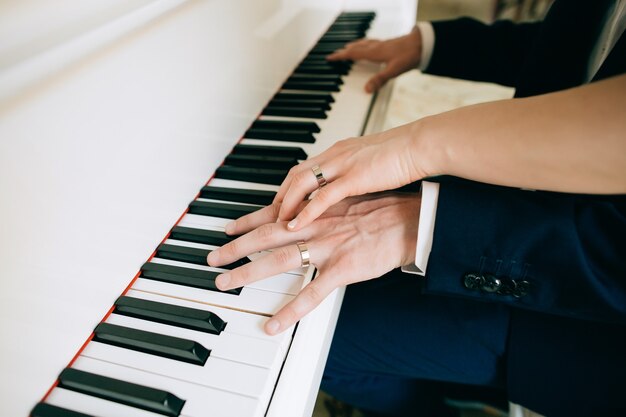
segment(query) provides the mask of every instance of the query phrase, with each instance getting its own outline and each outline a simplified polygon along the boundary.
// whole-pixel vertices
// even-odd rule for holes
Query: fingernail
[[[267,333],[271,335],[273,335],[277,333],[280,327],[280,323],[276,320],[275,319],[271,319],[266,323],[265,328]]]
[[[214,250],[210,252],[207,258],[208,264],[211,265],[215,265],[219,257],[217,253],[217,250]]]
[[[226,273],[218,276],[215,281],[218,288],[222,290],[227,288],[231,280],[230,275]]]
[[[287,225],[289,229],[293,229],[297,226],[298,222],[297,218],[296,218],[292,220]]]
[[[235,228],[235,223],[234,221],[230,221],[225,227],[225,231],[227,234],[231,234],[234,232]]]

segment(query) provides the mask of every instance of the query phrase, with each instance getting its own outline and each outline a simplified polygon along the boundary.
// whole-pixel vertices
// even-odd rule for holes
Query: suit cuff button
[[[482,288],[485,282],[485,278],[482,276],[477,274],[469,273],[465,275],[463,281],[464,286],[468,289],[473,290],[479,289]]]
[[[519,298],[526,295],[530,289],[530,285],[529,281],[523,280],[521,281],[517,281],[516,284],[517,284],[513,292],[513,296],[516,298]]]
[[[502,281],[494,276],[490,275],[485,275],[485,279],[481,289],[486,292],[492,293],[496,292],[500,290],[502,286]]]

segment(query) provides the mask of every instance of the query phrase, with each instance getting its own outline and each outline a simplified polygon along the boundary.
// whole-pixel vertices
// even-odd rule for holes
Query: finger
[[[346,44],[341,48],[327,56],[326,59],[330,61],[347,60],[352,59],[350,55],[354,52],[355,48],[359,48],[368,44],[372,41],[368,39],[363,39],[351,42]]]
[[[216,284],[219,290],[226,291],[235,288],[239,288],[262,279],[292,270],[301,266],[302,259],[298,248],[294,243],[274,250],[270,253],[254,261],[225,273],[220,275],[216,279]]]
[[[326,279],[320,274],[317,278],[304,287],[296,297],[272,317],[265,325],[265,331],[270,335],[274,335],[279,333],[290,327],[311,311],[325,299],[335,288],[331,281]]]
[[[294,177],[301,173],[301,172],[310,171],[313,166],[318,164],[317,159],[325,153],[323,151],[322,154],[304,161],[293,167],[289,171],[285,179],[279,188],[274,198],[273,203],[282,203],[285,195],[286,195],[292,182]]]
[[[340,49],[339,49],[332,53],[326,56],[326,60],[331,61],[337,61],[348,60],[348,51],[344,48]]]
[[[248,232],[264,224],[276,222],[281,204],[275,203],[270,204],[270,205],[232,221],[226,225],[225,230],[228,235],[240,235]]]
[[[292,221],[288,223],[287,228],[292,231],[298,231],[309,225],[330,207],[347,197],[351,195],[350,192],[349,181],[342,177],[322,188],[316,194]]]
[[[310,231],[303,233],[297,234],[287,231],[284,222],[279,223],[267,223],[211,252],[207,258],[209,266],[218,266],[231,263],[253,253],[265,250],[277,248],[301,240],[306,240]]]
[[[390,64],[384,69],[370,78],[366,84],[365,88],[368,93],[371,93],[377,91],[390,79],[400,74],[401,72],[397,65]]]
[[[319,188],[319,184],[315,175],[311,168],[305,168],[292,177],[289,187],[284,196],[278,214],[278,218],[285,221],[293,219],[299,206],[311,193]]]
[[[349,47],[347,46],[335,52],[326,58],[333,61],[342,60],[367,60],[375,62],[380,62],[384,60],[384,58],[380,53],[380,49],[376,47],[380,45],[380,41],[374,40],[365,40]]]

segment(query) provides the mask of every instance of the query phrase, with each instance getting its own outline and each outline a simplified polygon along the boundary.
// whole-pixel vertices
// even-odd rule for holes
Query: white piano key
[[[111,314],[105,321],[107,323],[131,328],[185,339],[195,341],[211,351],[209,358],[218,358],[247,364],[267,368],[272,367],[277,359],[285,355],[281,350],[281,345],[267,340],[223,332],[218,335],[211,334],[127,316],[115,314]]]
[[[303,276],[297,270],[292,273],[282,273],[248,284],[246,287],[260,290],[276,292],[286,294],[296,295],[303,288]],[[228,270],[201,265],[154,257],[151,262],[156,263],[192,269],[217,272],[221,273],[228,272]]]
[[[210,180],[208,185],[218,187],[230,188],[255,190],[272,191],[276,192],[279,188],[279,186],[268,184],[255,183],[242,181],[225,179],[218,178],[214,178]]]
[[[270,316],[274,314],[295,297],[292,295],[259,290],[252,288],[244,287],[239,295],[217,292],[147,279],[143,278],[138,278],[135,282],[132,288],[134,289],[185,299],[207,304]]]
[[[89,415],[101,417],[163,417],[163,415],[128,406],[88,395],[57,387],[52,390],[45,402],[56,406],[83,413]]]
[[[213,312],[227,323],[223,332],[241,335],[273,341],[275,343],[284,344],[290,336],[286,332],[273,336],[267,335],[263,329],[263,326],[267,319],[266,317],[255,314],[246,313],[235,310],[208,305],[183,299],[164,296],[131,289],[125,295],[131,297],[152,301]]]
[[[320,132],[323,132],[326,126],[325,125],[327,119],[323,119],[313,118],[285,116],[265,115],[261,115],[258,120],[275,121],[298,122],[306,122],[313,123],[317,124],[320,129]],[[328,114],[332,113],[332,109],[326,112]]]
[[[318,90],[307,90],[293,89],[289,89],[283,88],[278,91],[278,93],[287,93],[291,94],[295,93],[300,94],[307,94],[311,95],[312,94],[325,95],[329,94],[335,97],[341,92],[332,91],[334,92]]]
[[[208,387],[216,388],[239,394],[257,398],[263,395],[273,369],[259,367],[226,360],[210,356],[204,366],[200,366],[102,343],[91,341],[84,350],[82,356],[114,363],[120,365],[141,370],[159,375],[193,383]]]
[[[186,401],[181,412],[181,416],[196,417],[203,417],[209,414],[216,417],[223,417],[260,416],[260,402],[256,399],[228,392],[154,374],[104,361],[83,356],[81,356],[73,363],[72,368],[128,382],[166,391]]]
[[[190,242],[179,240],[169,238],[162,242],[169,245],[173,245],[194,248],[199,249],[210,250],[214,250],[220,247],[217,246],[204,244],[202,243]]]
[[[215,202],[225,204],[239,205],[246,206],[258,207],[259,209],[263,207],[263,206],[256,204],[247,203],[241,202],[236,202],[224,200],[210,199],[199,197],[194,201],[196,201]]]
[[[231,219],[221,218],[217,217],[200,215],[186,213],[181,219],[177,225],[180,226],[191,227],[196,226],[209,227],[216,230],[224,231],[225,226],[233,220]]]

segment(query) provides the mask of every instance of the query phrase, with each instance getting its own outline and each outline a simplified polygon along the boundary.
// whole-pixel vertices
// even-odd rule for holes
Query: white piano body
[[[46,393],[156,247],[282,83],[342,9],[379,11],[369,36],[388,37],[408,31],[414,22],[416,1],[399,0],[339,2],[332,0],[257,1],[253,0],[158,0],[60,1],[16,0],[0,2],[0,341],[0,416],[25,416]],[[324,304],[300,323],[266,415],[276,417],[310,415],[343,293],[337,290]],[[336,99],[326,132],[336,140],[361,133],[354,125],[362,125],[370,105],[362,85],[375,68],[357,64]],[[320,141],[313,150],[321,150],[333,142]]]

